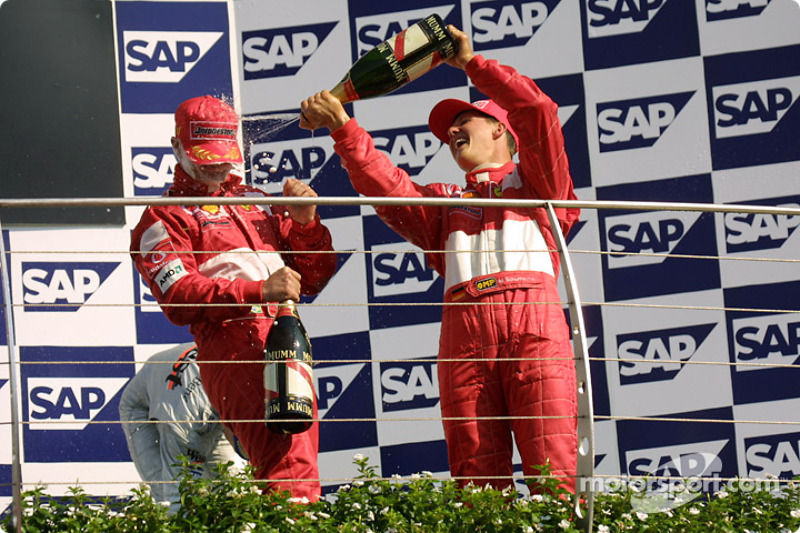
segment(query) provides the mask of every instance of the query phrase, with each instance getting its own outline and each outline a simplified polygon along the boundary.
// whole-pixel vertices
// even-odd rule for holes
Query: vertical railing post
[[[593,521],[594,489],[594,417],[591,380],[586,333],[583,319],[582,308],[575,276],[565,239],[553,205],[548,202],[547,209],[552,233],[555,239],[560,258],[561,270],[565,285],[571,327],[577,382],[578,417],[577,421],[578,443],[576,488],[573,504],[579,524],[586,533],[591,533]],[[586,513],[581,507],[581,503],[587,506]]]
[[[0,222],[0,278],[2,276],[3,302],[6,312],[5,313],[7,338],[7,346],[9,358],[9,375],[10,391],[12,471],[12,502],[13,524],[15,532],[22,532],[22,513],[21,488],[22,484],[21,467],[20,427],[19,412],[19,357],[16,342],[13,315],[13,309],[11,303],[11,290],[9,264],[2,227],[2,222]]]

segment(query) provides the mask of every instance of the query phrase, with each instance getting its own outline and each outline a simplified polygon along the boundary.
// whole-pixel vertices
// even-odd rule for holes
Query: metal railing
[[[588,347],[583,311],[585,305],[615,305],[635,307],[677,308],[669,305],[596,302],[582,302],[570,253],[555,214],[555,208],[608,209],[642,211],[682,211],[712,213],[738,213],[772,215],[800,216],[800,209],[793,208],[732,204],[637,202],[513,200],[502,199],[404,198],[340,198],[336,197],[294,198],[272,197],[267,198],[162,197],[154,198],[11,199],[0,200],[0,223],[3,209],[54,207],[141,206],[152,205],[236,205],[244,203],[255,205],[381,206],[396,205],[415,205],[542,208],[547,212],[557,245],[566,295],[565,302],[569,312],[578,385],[578,456],[576,492],[573,503],[581,526],[586,531],[592,531],[594,488],[597,478],[594,472],[595,439],[594,420],[651,420],[655,417],[595,416],[592,403],[592,385]],[[17,525],[21,523],[20,502],[23,485],[20,452],[20,428],[25,424],[21,420],[19,369],[20,361],[14,322],[14,307],[24,304],[12,304],[12,294],[7,255],[15,253],[5,249],[4,241],[0,239],[0,264],[8,341],[11,398],[12,506]],[[753,420],[717,420],[656,417],[659,421],[700,421],[708,423],[779,423]],[[677,306],[684,309],[742,310],[764,312],[798,312],[778,309],[734,309],[716,306]],[[710,256],[682,256],[694,259],[755,261],[774,261],[769,259]],[[716,362],[686,361],[681,364],[724,364]],[[616,252],[588,250],[579,253],[620,254]],[[766,363],[733,363],[729,364],[779,366]],[[337,421],[362,421],[367,419],[338,419]],[[640,254],[682,257],[673,254]],[[625,358],[615,358],[619,362],[626,362]],[[385,421],[397,421],[402,419],[392,418]],[[358,362],[367,362],[372,360],[352,360]]]

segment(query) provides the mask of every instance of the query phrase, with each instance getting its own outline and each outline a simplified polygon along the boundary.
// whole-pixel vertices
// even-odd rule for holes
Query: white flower
[[[689,513],[693,515],[697,515],[701,513],[700,512],[696,507],[692,507],[689,509]]]
[[[330,517],[330,515],[324,512],[320,511],[318,511],[317,514],[321,517],[327,519],[331,518]]]
[[[432,477],[433,475],[433,473],[429,471],[422,471],[421,474],[426,477]]]
[[[412,473],[409,477],[413,480],[416,480],[421,478],[420,474],[416,473]]]
[[[561,529],[566,530],[570,528],[570,523],[568,520],[564,519],[562,519],[558,524]]]
[[[353,486],[361,486],[365,483],[363,481],[359,480],[354,480],[353,482]]]
[[[641,512],[637,511],[636,514],[636,515],[639,519],[643,521],[647,519],[648,518],[648,514]]]
[[[800,510],[794,509],[790,512],[790,516],[794,518],[800,518]]]
[[[610,527],[604,524],[601,524],[597,526],[597,533],[610,533]]]
[[[386,507],[385,507],[379,511],[382,515],[386,514],[390,510],[388,506]]]
[[[539,494],[534,494],[529,498],[533,501],[540,503],[544,501],[544,499],[543,495]]]
[[[250,533],[258,526],[254,523],[249,523],[244,525],[242,529],[241,528],[240,533]]]
[[[348,490],[352,487],[348,484],[344,484],[346,485],[341,485],[337,490],[337,492],[343,492]]]
[[[292,503],[308,504],[310,503],[309,499],[305,496],[299,498],[297,497],[292,497],[287,500]]]
[[[715,497],[722,499],[728,497],[729,495],[729,493],[723,490],[722,490],[715,493]]]
[[[357,503],[353,503],[351,507],[354,509],[360,510],[361,508],[361,507],[360,503],[356,502]]]
[[[400,474],[392,474],[391,477],[393,479],[399,480],[403,478],[402,477]]]
[[[463,506],[463,502],[455,502],[453,505],[454,508],[461,508]]]
[[[354,461],[358,462],[363,461],[364,457],[362,454],[358,453],[354,455]]]
[[[295,520],[289,517],[285,517],[285,519],[289,524],[293,525],[295,524]]]

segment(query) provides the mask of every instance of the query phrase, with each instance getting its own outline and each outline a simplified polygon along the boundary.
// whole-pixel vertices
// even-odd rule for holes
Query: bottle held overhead
[[[439,15],[432,14],[376,46],[354,63],[344,77],[330,92],[343,103],[385,95],[420,77],[439,65],[446,59],[454,55],[456,51],[456,42]]]
[[[265,400],[265,418],[268,429],[278,434],[294,434],[303,432],[309,429],[313,423],[315,394],[313,385],[311,344],[305,329],[297,313],[295,303],[289,299],[280,303],[276,317],[267,337],[264,350],[265,361],[264,376]]]

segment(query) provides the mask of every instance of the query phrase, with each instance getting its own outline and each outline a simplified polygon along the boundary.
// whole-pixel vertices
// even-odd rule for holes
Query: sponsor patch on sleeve
[[[180,259],[176,259],[167,263],[160,269],[155,278],[162,293],[166,293],[173,284],[181,278],[188,274],[181,260]]]

